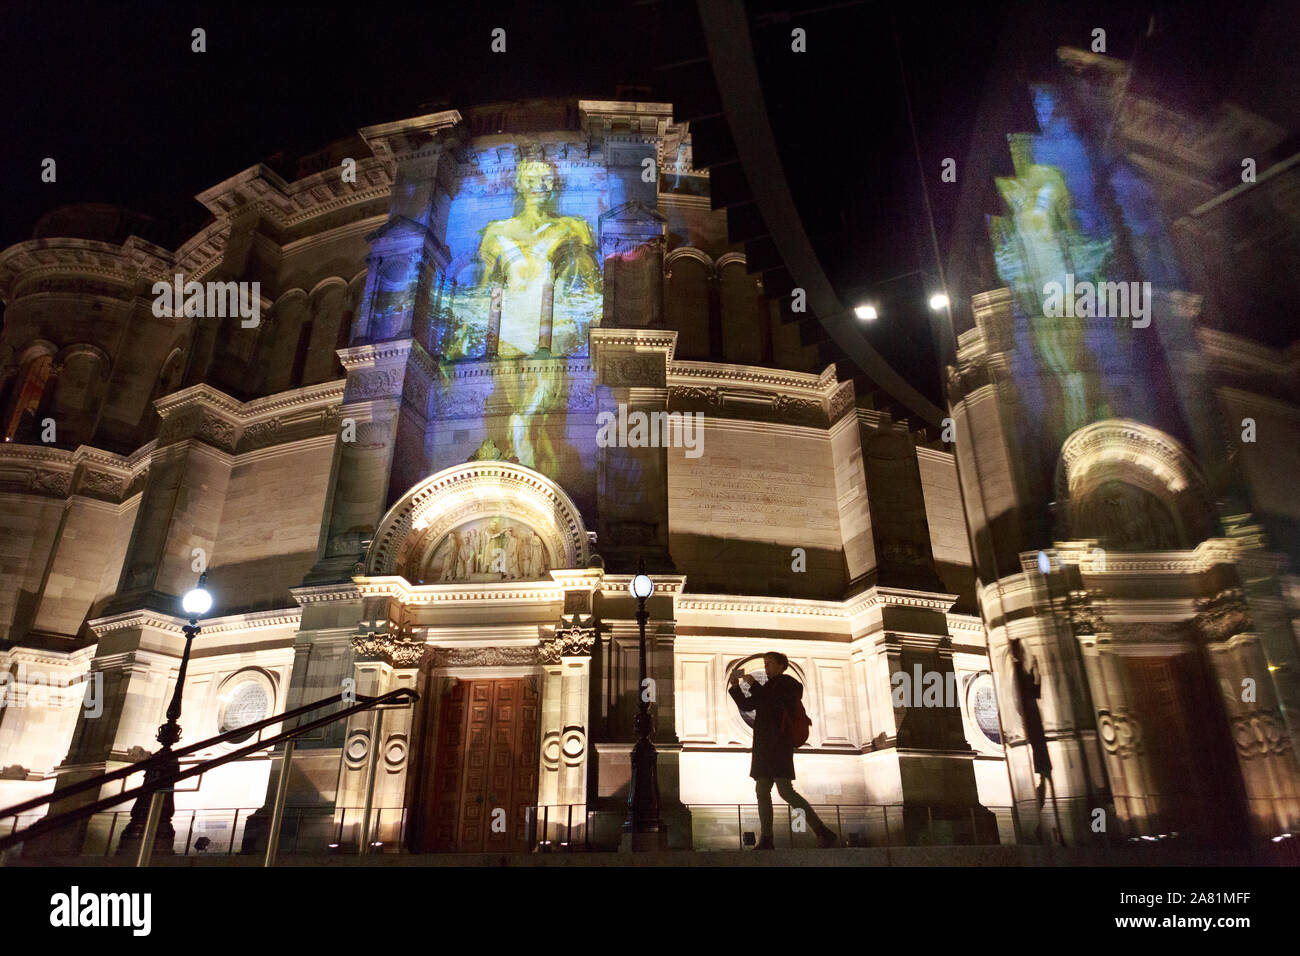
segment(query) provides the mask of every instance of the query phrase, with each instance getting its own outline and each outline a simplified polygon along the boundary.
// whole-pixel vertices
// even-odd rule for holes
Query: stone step
[[[960,867],[1021,866],[1202,866],[1295,865],[1270,849],[1251,851],[1167,846],[1145,846],[1098,849],[992,845],[919,847],[700,851],[679,850],[632,853],[574,852],[502,854],[488,853],[435,854],[375,854],[364,857],[348,854],[282,856],[276,865],[300,867],[396,866],[401,867],[624,867],[738,867],[761,866],[825,867],[934,866]],[[156,856],[151,863],[154,867],[262,866],[261,855],[220,855]],[[132,866],[130,858],[49,857],[11,860],[8,866],[84,867],[89,866]]]

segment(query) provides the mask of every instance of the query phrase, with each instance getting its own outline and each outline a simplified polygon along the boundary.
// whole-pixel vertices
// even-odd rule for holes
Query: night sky
[[[308,152],[365,126],[444,108],[546,95],[679,101],[691,71],[663,67],[703,54],[690,3],[553,4],[529,0],[447,12],[435,4],[350,5],[133,3],[123,8],[59,3],[26,4],[6,11],[3,173],[9,189],[0,226],[4,246],[29,238],[39,217],[65,203],[92,201],[123,205],[162,220],[151,238],[173,249],[207,218],[193,195],[282,150]],[[1295,129],[1296,102],[1278,93],[1276,78],[1252,76],[1250,52],[1259,12],[1167,3],[1054,4],[750,3],[764,91],[793,192],[826,268],[846,303],[872,289],[900,321],[875,323],[867,334],[901,371],[928,387],[937,380],[924,328],[923,278],[876,284],[904,272],[934,269],[901,87],[895,30],[902,50],[941,249],[948,257],[958,190],[937,183],[942,157],[966,158],[991,75],[1049,73],[1057,45],[1087,46],[1092,26],[1106,27],[1110,53],[1127,59],[1141,40],[1142,81],[1179,105],[1194,109],[1231,95]],[[790,29],[797,24],[808,30],[808,53],[789,53]],[[507,30],[507,53],[490,52],[490,32],[497,25]],[[41,159],[57,159],[58,183],[40,183]],[[192,53],[190,31],[197,26],[207,31],[207,53]],[[1150,11],[1157,10],[1157,33],[1145,38]]]

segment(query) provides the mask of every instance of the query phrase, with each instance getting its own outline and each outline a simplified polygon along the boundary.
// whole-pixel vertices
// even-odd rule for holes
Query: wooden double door
[[[446,690],[436,708],[429,708],[424,729],[437,733],[431,760],[426,760],[417,813],[421,815],[413,846],[415,852],[507,852],[528,850],[528,808],[536,803],[539,766],[540,697],[537,678],[504,679],[460,680]]]

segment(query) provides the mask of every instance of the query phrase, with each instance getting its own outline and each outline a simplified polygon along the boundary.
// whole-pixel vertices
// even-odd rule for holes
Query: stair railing
[[[149,769],[162,760],[174,760],[237,738],[245,739],[250,731],[259,732],[259,739],[252,744],[200,762],[188,768],[161,774],[152,782],[43,819],[21,831],[0,838],[0,852],[132,799],[150,795],[150,810],[137,861],[137,866],[148,866],[163,808],[165,795],[174,789],[174,784],[265,749],[281,741],[288,741],[273,809],[265,865],[272,866],[278,847],[279,829],[288,792],[289,762],[292,758],[295,737],[370,709],[381,710],[399,706],[412,706],[419,698],[417,691],[403,688],[375,697],[342,693],[233,729],[167,754],[156,754],[113,771],[97,775],[64,788],[0,810],[0,820],[46,805]],[[353,706],[280,732],[267,739],[260,739],[260,731],[269,726],[296,718],[327,706],[351,702]],[[365,853],[373,779],[368,786],[360,852]],[[377,753],[378,739],[371,746]]]

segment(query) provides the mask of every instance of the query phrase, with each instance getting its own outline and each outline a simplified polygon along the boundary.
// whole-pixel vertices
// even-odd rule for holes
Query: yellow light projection
[[[489,292],[488,353],[507,358],[552,352],[558,291],[561,320],[577,310],[594,315],[600,304],[601,277],[590,227],[581,217],[555,215],[547,209],[555,194],[556,171],[546,161],[530,160],[519,163],[515,179],[516,195],[523,200],[523,210],[509,219],[490,221],[484,228],[478,255],[483,267],[480,288]],[[560,348],[561,355],[572,349]]]

